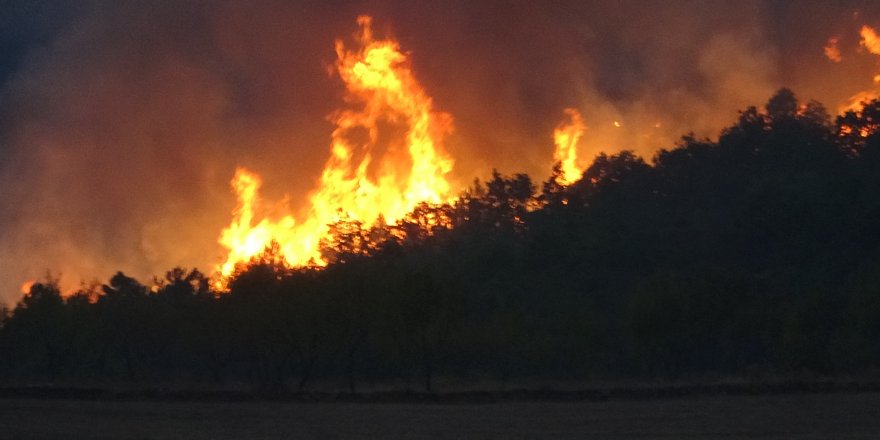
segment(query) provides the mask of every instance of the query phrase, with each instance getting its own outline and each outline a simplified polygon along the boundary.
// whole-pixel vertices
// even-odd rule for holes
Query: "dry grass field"
[[[616,400],[601,402],[410,403],[184,402],[54,400],[10,398],[0,400],[0,438],[19,439],[335,439],[567,439],[877,439],[880,434],[880,393],[832,393],[753,396],[713,396],[644,400]]]

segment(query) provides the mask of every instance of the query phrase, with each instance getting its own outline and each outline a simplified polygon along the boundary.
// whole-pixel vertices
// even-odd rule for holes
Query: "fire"
[[[875,100],[880,98],[880,92],[876,87],[880,85],[880,74],[873,76],[873,82],[875,83],[875,89],[864,90],[851,97],[845,104],[841,105],[839,109],[840,113],[844,113],[850,111],[858,112],[862,110],[864,102]],[[875,55],[880,56],[880,37],[875,29],[865,24],[860,30],[860,46],[865,49],[868,53]]]
[[[869,26],[865,25],[860,30],[861,41],[860,39],[860,45],[864,48],[870,53],[876,55],[880,55],[880,37],[877,33],[876,30]]]
[[[569,108],[565,110],[566,118],[554,131],[553,135],[556,148],[554,155],[554,160],[561,163],[561,174],[559,178],[559,184],[566,185],[573,183],[581,178],[583,171],[578,165],[577,160],[577,144],[586,129],[581,114],[575,109]]]
[[[854,112],[860,112],[864,106],[864,102],[871,101],[880,98],[880,74],[876,74],[873,79],[875,86],[873,89],[864,90],[852,96],[843,104],[838,109],[839,113]],[[864,25],[859,32],[860,37],[859,45],[870,54],[880,56],[880,37],[875,29],[868,25]],[[825,45],[825,55],[832,61],[839,62],[843,59],[837,49],[837,38],[830,38],[828,41],[830,45],[834,41],[833,49],[837,50],[838,59],[829,56],[829,46]]]
[[[222,231],[219,242],[229,250],[226,262],[218,269],[223,276],[228,276],[235,268],[235,264],[248,261],[254,256],[261,252],[274,240],[280,244],[288,246],[295,244],[290,241],[281,239],[290,237],[289,232],[293,231],[295,223],[293,218],[289,215],[284,216],[279,220],[273,221],[265,217],[255,225],[254,220],[260,202],[259,197],[259,189],[262,183],[260,177],[240,167],[236,172],[231,184],[237,195],[238,202],[231,225]]]
[[[25,282],[20,286],[20,290],[22,294],[29,294],[31,290],[35,283],[36,285],[36,280],[29,280]]]
[[[860,112],[863,108],[865,103],[880,98],[880,94],[876,91],[870,90],[862,91],[852,96],[845,104],[840,107],[840,113],[845,113],[849,111]]]
[[[825,54],[826,58],[833,62],[838,63],[843,61],[842,55],[839,46],[839,38],[835,37],[830,37],[827,42],[823,49]]]
[[[222,231],[219,241],[228,251],[226,259],[217,269],[223,279],[232,274],[237,264],[248,262],[274,241],[278,244],[281,257],[292,266],[327,264],[320,251],[321,240],[329,235],[329,224],[344,220],[359,221],[369,228],[382,219],[389,224],[395,222],[422,202],[437,203],[451,200],[449,183],[445,176],[452,170],[453,162],[443,150],[443,139],[452,129],[452,116],[434,110],[432,100],[416,79],[398,43],[392,39],[374,40],[370,16],[360,16],[357,21],[361,29],[356,38],[359,47],[351,51],[341,40],[337,40],[335,69],[347,89],[346,102],[353,106],[339,111],[330,117],[336,126],[331,136],[330,154],[315,189],[309,196],[310,205],[298,223],[290,214],[277,219],[260,217],[259,176],[243,169],[237,171],[231,183],[239,201],[231,224]]]

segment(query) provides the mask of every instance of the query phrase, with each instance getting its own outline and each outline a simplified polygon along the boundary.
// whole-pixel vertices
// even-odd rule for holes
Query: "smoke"
[[[267,200],[288,196],[291,207],[302,207],[326,158],[331,127],[326,116],[342,104],[340,80],[328,74],[335,38],[349,38],[356,31],[355,16],[365,13],[375,16],[377,34],[394,36],[410,54],[415,74],[434,98],[436,108],[454,115],[456,130],[446,147],[457,163],[452,181],[461,186],[496,167],[504,172],[527,172],[538,180],[548,176],[553,156],[552,132],[568,106],[580,110],[588,127],[581,144],[580,156],[589,159],[598,152],[631,149],[649,157],[657,148],[670,147],[684,132],[713,137],[747,105],[761,105],[779,86],[791,86],[803,99],[816,98],[833,108],[859,89],[850,78],[870,83],[874,64],[857,53],[856,23],[878,23],[865,2],[808,3],[793,1],[561,1],[303,1],[257,0],[252,2],[187,0],[148,2],[78,2],[49,16],[54,2],[13,2],[0,16],[30,19],[0,21],[3,55],[14,67],[0,72],[0,262],[0,302],[15,302],[21,282],[52,269],[69,289],[83,280],[106,279],[117,269],[143,279],[178,265],[210,270],[223,256],[216,240],[236,201],[228,186],[237,164],[261,173]],[[839,36],[844,63],[831,63],[823,57],[823,46],[831,35]]]

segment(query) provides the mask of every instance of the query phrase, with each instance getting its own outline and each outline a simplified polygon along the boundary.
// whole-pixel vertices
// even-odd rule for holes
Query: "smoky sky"
[[[568,106],[580,109],[589,128],[580,147],[586,160],[601,151],[634,150],[648,157],[659,148],[669,148],[684,133],[713,137],[747,105],[762,105],[778,87],[791,86],[802,100],[817,99],[832,108],[871,83],[877,60],[858,51],[858,28],[863,24],[880,25],[880,8],[868,1],[475,1],[239,1],[65,2],[12,0],[0,5],[0,301],[15,302],[21,282],[52,270],[69,287],[93,279],[105,280],[117,269],[146,280],[176,265],[210,270],[223,254],[216,240],[236,202],[228,187],[236,166],[244,166],[264,176],[264,197],[302,208],[327,156],[332,112],[344,104],[341,80],[330,74],[336,38],[351,43],[357,15],[373,15],[377,35],[395,37],[410,57],[414,73],[434,100],[435,108],[453,115],[455,128],[445,147],[456,163],[451,179],[460,187],[496,168],[505,173],[524,172],[544,180],[552,164],[552,131]],[[839,36],[846,61],[837,65],[823,58],[822,47],[829,36]]]

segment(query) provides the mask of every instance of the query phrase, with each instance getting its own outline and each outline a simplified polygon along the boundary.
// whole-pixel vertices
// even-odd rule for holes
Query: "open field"
[[[570,402],[435,403],[164,402],[152,401],[98,401],[7,398],[0,401],[0,438],[29,439],[65,438],[70,439],[165,439],[184,438],[207,439],[274,439],[279,438],[348,439],[386,438],[421,439],[533,439],[554,438],[649,439],[876,439],[880,430],[880,393],[833,393],[751,396],[713,396],[661,399]]]

